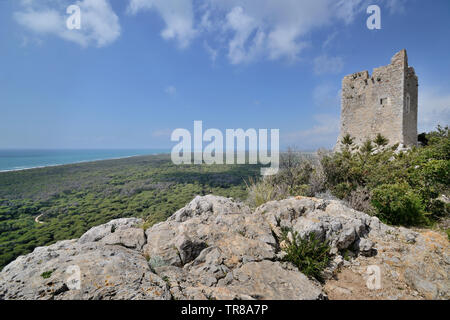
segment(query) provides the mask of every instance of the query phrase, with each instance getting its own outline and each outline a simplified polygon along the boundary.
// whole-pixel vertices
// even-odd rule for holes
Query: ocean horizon
[[[166,153],[170,153],[170,149],[0,149],[0,172],[18,171],[22,170],[79,163],[106,160],[125,158],[136,156],[153,155]]]

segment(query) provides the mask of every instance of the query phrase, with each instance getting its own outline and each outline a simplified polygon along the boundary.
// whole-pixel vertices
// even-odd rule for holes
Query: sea
[[[0,172],[13,171],[52,166],[53,166],[103,160],[124,158],[136,156],[161,154],[170,153],[170,149],[129,149],[105,150],[107,149],[95,150],[91,149],[87,150],[25,150],[11,149],[1,150],[0,148]]]

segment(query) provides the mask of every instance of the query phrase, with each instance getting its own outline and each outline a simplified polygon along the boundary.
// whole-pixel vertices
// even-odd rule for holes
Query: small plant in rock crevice
[[[41,274],[41,277],[45,279],[46,279],[50,278],[54,270],[48,270],[50,271],[46,271]]]
[[[302,238],[297,232],[285,229],[283,231],[282,240],[288,244],[284,250],[286,254],[283,260],[293,263],[298,269],[308,277],[313,277],[322,283],[324,280],[322,274],[323,270],[328,266],[330,259],[330,247],[327,241],[322,241],[316,238],[316,234],[312,233],[307,236]],[[288,236],[289,232],[291,233],[292,237]]]

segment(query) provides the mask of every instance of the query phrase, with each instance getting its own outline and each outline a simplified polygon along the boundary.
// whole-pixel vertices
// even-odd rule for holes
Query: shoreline
[[[74,162],[59,164],[46,165],[42,166],[38,166],[26,168],[14,169],[0,170],[0,174],[10,172],[16,172],[29,170],[47,168],[78,164],[95,162],[113,160],[127,159],[129,158],[145,156],[154,156],[166,154],[167,153],[154,153],[156,154],[151,154],[135,155],[120,157],[109,158],[97,159],[89,160],[85,160]]]
[[[170,155],[170,151],[166,152],[162,152],[149,154],[139,154],[127,156],[119,157],[107,158],[103,158],[88,160],[84,160],[73,162],[67,163],[53,164],[40,166],[36,166],[24,168],[12,169],[0,170],[0,174],[10,172],[16,172],[29,170],[47,168],[78,164],[96,162],[102,161],[115,160],[126,159],[136,157],[149,156],[166,155]],[[317,153],[318,152],[301,151],[300,153],[313,155]]]

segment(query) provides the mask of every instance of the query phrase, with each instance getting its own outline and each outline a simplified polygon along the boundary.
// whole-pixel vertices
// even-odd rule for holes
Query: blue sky
[[[306,150],[333,146],[338,135],[340,107],[339,93],[342,77],[348,74],[388,64],[395,53],[406,47],[410,61],[419,77],[419,131],[430,130],[439,123],[445,125],[450,123],[450,1],[419,1],[314,0],[310,1],[276,0],[79,0],[0,0],[0,148],[171,148],[170,133],[177,128],[193,129],[193,120],[202,120],[204,128],[280,129],[281,146],[294,146]],[[81,6],[82,30],[69,30],[65,27],[66,9],[71,3]],[[366,26],[367,6],[375,3],[381,7],[382,30],[369,30]]]

